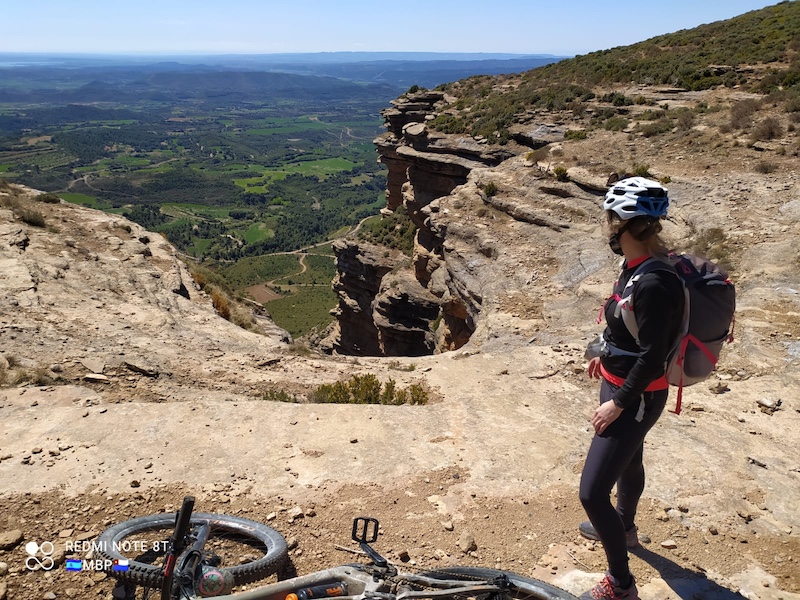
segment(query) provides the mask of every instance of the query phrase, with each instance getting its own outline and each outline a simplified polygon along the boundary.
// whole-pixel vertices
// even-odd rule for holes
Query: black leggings
[[[625,532],[633,527],[638,503],[644,489],[645,481],[643,462],[643,442],[646,435],[659,418],[666,404],[668,390],[655,391],[642,394],[643,406],[637,405],[624,410],[618,418],[601,434],[593,437],[582,474],[580,486],[580,500],[603,545],[608,561],[610,574],[622,583],[629,579],[628,557]],[[603,379],[600,392],[600,403],[610,400],[619,388]],[[611,490],[616,482],[617,488],[617,508],[613,507],[610,500]]]

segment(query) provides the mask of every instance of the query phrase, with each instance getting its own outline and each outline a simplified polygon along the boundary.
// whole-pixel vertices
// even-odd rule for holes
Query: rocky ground
[[[665,414],[645,444],[648,482],[638,521],[644,544],[630,557],[644,600],[687,598],[800,599],[800,393],[800,284],[797,236],[800,190],[789,132],[784,153],[720,138],[712,121],[697,123],[688,139],[625,138],[608,131],[561,145],[560,154],[574,182],[560,184],[522,154],[493,169],[476,169],[466,184],[428,208],[432,224],[449,228],[451,270],[472,282],[483,298],[484,315],[470,343],[455,352],[416,358],[324,357],[281,340],[281,331],[247,332],[218,317],[171,248],[157,236],[119,218],[68,205],[38,203],[16,189],[0,189],[0,374],[0,598],[111,598],[112,583],[100,574],[26,569],[26,542],[85,540],[121,519],[176,509],[185,493],[197,496],[199,510],[242,515],[269,523],[292,541],[291,557],[298,573],[355,560],[347,551],[352,516],[367,514],[382,521],[378,550],[409,568],[435,568],[456,564],[493,566],[541,578],[578,593],[589,587],[604,569],[602,548],[576,535],[582,515],[576,487],[588,443],[596,389],[583,372],[583,346],[599,330],[593,319],[614,275],[614,263],[598,230],[597,197],[575,182],[603,182],[611,167],[646,161],[657,176],[669,175],[674,219],[666,231],[676,241],[721,226],[739,297],[736,337],[714,378],[685,392],[683,415]],[[431,401],[425,406],[315,405],[264,400],[269,390],[283,390],[301,397],[318,385],[350,377],[354,372],[426,387]],[[570,227],[560,230],[517,220],[504,209],[513,204]],[[31,225],[20,217],[19,206],[42,213],[46,226]],[[768,175],[754,169],[766,157],[777,165]],[[492,201],[479,191],[488,180],[498,187]]]

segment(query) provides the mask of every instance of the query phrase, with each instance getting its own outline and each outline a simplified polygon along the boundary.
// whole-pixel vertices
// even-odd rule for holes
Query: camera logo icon
[[[28,556],[25,562],[27,568],[32,571],[41,569],[42,570],[48,571],[54,568],[55,564],[52,554],[54,553],[54,547],[53,543],[49,541],[45,541],[40,544],[34,541],[30,541],[24,546]]]

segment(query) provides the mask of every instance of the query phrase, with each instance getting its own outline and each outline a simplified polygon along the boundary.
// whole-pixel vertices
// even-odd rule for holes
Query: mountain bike
[[[179,512],[141,517],[117,524],[104,531],[96,540],[96,546],[109,574],[120,581],[113,598],[131,600],[135,598],[169,600],[196,600],[213,596],[221,600],[314,600],[324,598],[343,600],[576,600],[575,596],[547,583],[508,572],[489,568],[455,567],[415,572],[404,572],[381,555],[370,545],[378,539],[379,521],[369,517],[355,517],[350,538],[357,543],[369,562],[337,566],[301,576],[296,576],[248,589],[248,585],[274,574],[280,574],[288,562],[287,544],[280,533],[268,526],[251,520],[220,514],[193,513],[194,498],[186,497]]]

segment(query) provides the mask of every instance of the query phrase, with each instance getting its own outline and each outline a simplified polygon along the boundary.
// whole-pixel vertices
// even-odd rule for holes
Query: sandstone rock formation
[[[144,379],[157,398],[160,378],[177,377],[218,354],[219,339],[267,353],[285,344],[289,334],[260,317],[264,335],[246,331],[216,315],[208,296],[199,289],[173,247],[161,237],[119,216],[68,204],[46,204],[35,201],[36,193],[7,186],[0,196],[0,337],[5,354],[26,367],[25,372],[7,377],[32,377],[42,382],[52,381],[63,373],[84,377],[113,372],[128,373],[132,382]],[[17,214],[39,214],[41,225],[24,222]],[[98,332],[95,342],[86,342],[85,331]]]

